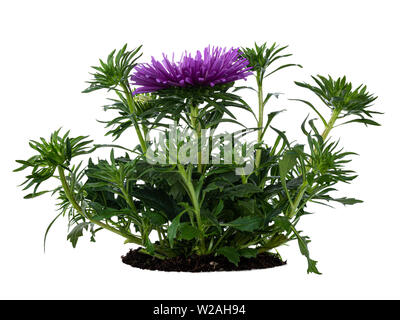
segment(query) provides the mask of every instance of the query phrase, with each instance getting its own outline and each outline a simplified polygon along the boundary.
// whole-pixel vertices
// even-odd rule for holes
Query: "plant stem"
[[[230,228],[228,228],[218,240],[212,249],[214,251],[216,250],[222,241],[226,236],[231,234],[232,233],[232,229]]]
[[[147,146],[136,117],[135,113],[136,111],[134,107],[132,93],[131,91],[126,84],[122,83],[120,83],[120,85],[123,90],[125,94],[130,111],[131,115],[131,119],[134,125],[141,148],[143,153],[146,154],[147,150]]]
[[[331,118],[328,123],[322,135],[323,140],[326,140],[330,132],[333,128],[336,121],[340,113],[340,109],[335,109],[332,114]]]
[[[307,181],[305,180],[294,202],[288,215],[289,218],[292,218],[296,213],[298,207],[308,187],[309,186]],[[340,109],[335,109],[332,113],[331,117],[325,128],[323,133],[322,136],[323,141],[324,141],[328,138],[329,134],[333,128],[335,123],[338,118],[340,113]],[[311,169],[312,168],[309,168],[305,171],[308,173]]]
[[[136,207],[126,189],[123,185],[119,187],[122,193],[123,197],[126,201],[130,208],[131,208],[135,215],[134,216],[135,219],[134,220],[141,230],[143,228],[143,224],[139,215]]]
[[[264,123],[264,106],[263,87],[261,75],[258,74],[257,77],[258,96],[258,100],[259,114],[257,126],[258,128],[258,143],[259,145],[262,141],[262,135]],[[255,165],[257,169],[260,166],[262,150],[258,149],[256,152],[256,163]]]
[[[182,177],[186,187],[187,192],[192,202],[196,217],[198,228],[200,232],[200,250],[202,254],[206,254],[206,249],[204,235],[204,228],[201,217],[201,210],[197,195],[194,188],[193,184],[191,180],[183,166],[184,165],[178,164],[178,169]]]
[[[91,219],[84,214],[82,209],[81,207],[77,202],[68,184],[65,176],[64,169],[60,166],[58,166],[59,179],[60,179],[63,188],[66,196],[76,211],[85,218],[89,220],[90,222],[99,226],[100,227],[108,230],[125,238],[131,242],[136,244],[141,245],[142,243],[141,239],[135,236],[126,234],[110,226],[99,221],[94,221],[96,220]]]
[[[120,186],[120,190],[121,190],[124,197],[126,201],[131,208],[135,213],[136,214],[137,214],[137,210],[136,207],[133,202],[131,197],[129,195],[125,188],[126,187]]]
[[[198,165],[197,169],[199,173],[202,173],[202,160],[201,141],[201,125],[199,121],[198,120],[198,106],[193,106],[192,104],[191,108],[191,112],[190,115],[192,128],[196,131],[198,144],[197,145],[197,155]]]

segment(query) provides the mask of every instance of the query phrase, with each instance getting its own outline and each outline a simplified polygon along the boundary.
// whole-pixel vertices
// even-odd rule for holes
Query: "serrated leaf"
[[[301,254],[305,256],[307,258],[308,266],[307,273],[310,273],[321,274],[319,271],[316,266],[318,262],[310,258],[310,252],[309,254],[308,244],[310,241],[308,237],[306,236],[302,236],[300,235],[301,231],[297,231],[293,225],[292,224],[291,228],[297,238],[299,247]]]
[[[87,230],[88,228],[92,223],[88,222],[83,222],[85,223],[81,223],[75,226],[69,234],[68,233],[67,240],[69,240],[72,244],[73,248],[75,248],[79,237],[83,236],[83,230]]]
[[[224,224],[222,225],[229,226],[238,230],[246,232],[252,232],[262,227],[264,223],[264,219],[263,217],[255,216],[243,216],[245,217],[240,217],[233,221],[229,223]]]
[[[237,266],[240,260],[240,256],[238,251],[234,248],[230,247],[222,247],[217,250],[217,254],[219,254],[225,256],[229,261]]]

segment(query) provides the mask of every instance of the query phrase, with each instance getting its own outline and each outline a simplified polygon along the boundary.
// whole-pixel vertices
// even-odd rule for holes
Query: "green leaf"
[[[107,208],[96,202],[91,202],[90,201],[89,206],[94,209],[96,214],[93,218],[93,220],[98,221],[105,219],[109,219],[115,216],[126,215],[130,216],[131,212],[131,209],[127,208],[122,209],[108,208]]]
[[[24,199],[30,199],[40,196],[49,192],[50,192],[49,189],[48,191],[44,191],[32,193],[25,196],[24,195]]]
[[[46,244],[47,236],[51,228],[55,222],[63,213],[64,212],[60,212],[51,222],[47,228],[44,236],[44,244],[43,242],[44,251],[45,253],[46,248]]]
[[[237,205],[241,208],[246,215],[254,215],[256,211],[257,204],[256,203],[256,199],[247,199],[245,200],[239,200],[237,201]]]
[[[290,231],[292,226],[288,217],[286,216],[277,216],[273,219],[275,224],[275,225],[282,229],[283,231],[288,232]]]
[[[290,143],[284,132],[277,129],[271,126],[272,129],[276,132],[277,132],[279,137],[284,140],[285,145],[289,147],[290,145]]]
[[[72,151],[71,142],[70,138],[67,138],[66,141],[66,160],[69,161],[71,160],[72,156]]]
[[[218,204],[214,209],[212,213],[213,216],[218,217],[218,216],[222,211],[224,207],[224,203],[223,200],[220,200]]]
[[[318,111],[316,107],[309,102],[305,100],[297,99],[288,99],[291,101],[296,101],[301,102],[307,105],[313,109],[317,114],[325,126],[326,128],[328,124],[327,122],[320,112]]]
[[[291,228],[297,238],[299,247],[301,254],[305,256],[306,257],[308,262],[308,266],[307,273],[310,273],[321,274],[317,268],[316,265],[317,265],[317,261],[311,259],[308,247],[308,243],[310,243],[310,239],[306,236],[302,236],[300,235],[301,231],[297,231],[293,225],[292,224]]]
[[[267,121],[264,127],[264,130],[262,131],[261,138],[263,138],[267,130],[275,117],[279,114],[287,110],[280,110],[278,111],[272,112],[267,115]]]
[[[187,223],[184,223],[179,226],[179,231],[180,233],[179,238],[185,240],[191,240],[195,238],[199,235],[199,230],[191,225]]]
[[[229,261],[237,266],[240,260],[240,256],[238,251],[234,248],[230,247],[223,247],[217,250],[217,254],[219,254],[225,256]]]
[[[169,227],[167,232],[168,238],[171,248],[173,248],[174,242],[174,238],[175,240],[176,236],[180,223],[180,221],[182,213],[181,213],[173,219]]]
[[[169,219],[173,219],[177,215],[178,211],[177,206],[175,202],[165,191],[153,188],[147,187],[134,187],[131,192],[134,197],[142,201],[148,206],[156,210],[163,211],[167,215]]]
[[[88,222],[83,222],[85,223],[81,223],[75,226],[72,231],[68,234],[67,239],[68,240],[72,243],[73,248],[75,248],[79,237],[83,236],[83,230],[87,230],[88,228],[92,223]]]
[[[147,211],[143,213],[144,216],[149,219],[151,223],[155,226],[160,226],[164,224],[169,220],[160,213],[152,211]]]
[[[341,203],[344,205],[353,205],[359,203],[364,203],[362,202],[364,201],[353,198],[341,197],[343,198],[332,198],[331,196],[327,195],[321,195],[314,198],[319,199],[327,201],[333,201]]]
[[[278,233],[273,236],[265,243],[263,244],[262,248],[268,250],[270,250],[280,246],[288,242],[289,240],[286,236],[280,233]]]
[[[256,258],[258,253],[257,249],[249,248],[243,248],[245,249],[240,249],[238,252],[240,256],[242,256],[246,258]]]
[[[247,216],[243,217],[240,217],[233,221],[229,223],[222,225],[229,226],[238,230],[246,232],[252,232],[262,227],[264,223],[264,218],[259,216]]]
[[[355,120],[351,120],[343,123],[341,125],[352,123],[362,123],[366,125],[381,126],[380,124],[375,121],[368,119],[353,119]]]
[[[225,197],[233,199],[238,197],[241,198],[246,198],[256,193],[261,193],[262,191],[259,187],[253,184],[249,183],[245,184],[242,184],[231,187],[225,188],[223,192],[224,196]]]
[[[222,211],[223,206],[219,208],[217,206],[212,213],[210,211],[206,209],[202,209],[201,212],[201,216],[206,226],[211,225],[209,226],[213,226],[217,228],[219,233],[222,234],[222,229],[217,217],[219,213],[214,213],[221,209]]]
[[[343,198],[333,198],[330,200],[335,201],[341,203],[344,205],[353,205],[359,203],[364,203],[362,202],[364,201],[353,198],[341,197]]]
[[[280,175],[282,180],[285,181],[285,178],[289,171],[296,165],[297,161],[298,154],[294,151],[292,150],[288,150],[284,155],[282,159],[282,160],[279,161],[279,165]]]
[[[145,241],[146,250],[147,250],[149,254],[153,255],[155,251],[154,245],[152,243],[148,237],[147,237]]]
[[[287,195],[289,201],[292,207],[293,207],[293,203],[288,190],[286,183],[286,177],[290,170],[292,170],[295,166],[297,162],[297,160],[298,154],[292,149],[287,151],[286,152],[283,157],[279,162],[279,171],[282,185]]]

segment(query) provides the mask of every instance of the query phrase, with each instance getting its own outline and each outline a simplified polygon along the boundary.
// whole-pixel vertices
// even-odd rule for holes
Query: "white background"
[[[398,133],[399,105],[399,6],[398,1],[171,1],[14,1],[1,1],[0,10],[1,49],[0,54],[1,125],[0,268],[0,298],[44,298],[201,299],[362,298],[400,298],[399,215]],[[129,249],[120,238],[104,231],[97,238],[97,243],[90,243],[87,237],[81,238],[75,250],[66,239],[66,220],[58,220],[49,236],[46,254],[43,253],[43,233],[55,214],[55,199],[46,196],[33,200],[22,200],[24,194],[16,187],[23,179],[23,174],[10,173],[16,166],[14,159],[24,159],[31,155],[27,142],[42,136],[48,137],[51,131],[61,127],[72,129],[72,135],[89,134],[99,143],[112,142],[103,136],[104,128],[95,120],[111,118],[99,108],[106,102],[104,93],[85,95],[80,93],[89,77],[89,66],[96,64],[99,57],[105,58],[110,51],[128,42],[131,47],[144,44],[144,62],[152,55],[200,49],[209,44],[223,46],[251,46],[254,41],[287,44],[294,56],[287,61],[303,64],[304,68],[284,71],[270,78],[266,86],[270,92],[285,92],[285,98],[271,102],[270,109],[287,108],[287,112],[274,123],[276,127],[286,130],[291,140],[302,139],[300,124],[310,110],[298,103],[290,102],[286,98],[308,98],[318,104],[317,100],[293,84],[293,80],[310,81],[310,76],[318,73],[337,77],[346,74],[354,84],[366,83],[371,91],[379,95],[375,108],[386,113],[378,119],[384,126],[366,128],[362,125],[337,128],[333,133],[346,149],[360,154],[351,165],[361,176],[351,185],[340,186],[341,195],[352,196],[366,200],[362,205],[332,208],[314,206],[310,209],[316,214],[303,219],[301,229],[313,239],[310,248],[312,257],[318,261],[322,276],[306,275],[306,260],[299,254],[296,242],[280,250],[281,255],[289,261],[287,266],[269,270],[233,273],[195,274],[164,273],[136,270],[121,263],[120,258]],[[250,126],[255,126],[249,115],[241,115],[240,120]],[[136,144],[132,135],[120,141],[128,146]]]

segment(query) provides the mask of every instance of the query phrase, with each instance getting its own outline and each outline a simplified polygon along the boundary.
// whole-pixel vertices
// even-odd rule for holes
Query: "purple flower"
[[[174,87],[189,87],[206,86],[213,87],[218,84],[230,83],[247,77],[252,74],[248,65],[248,60],[240,56],[239,49],[233,49],[228,50],[217,47],[210,48],[210,46],[204,49],[204,55],[199,50],[194,58],[189,54],[186,51],[179,62],[174,62],[174,56],[171,62],[164,53],[162,62],[158,61],[153,57],[150,64],[141,64],[135,67],[133,75],[131,77],[132,84],[139,87],[134,92],[134,94],[147,93],[169,88]]]

